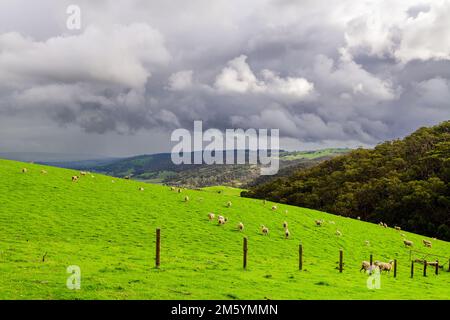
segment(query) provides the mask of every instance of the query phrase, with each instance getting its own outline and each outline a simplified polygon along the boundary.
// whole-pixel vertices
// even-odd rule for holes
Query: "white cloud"
[[[314,89],[314,85],[305,79],[301,78],[288,77],[284,78],[281,77],[271,70],[265,69],[261,71],[261,77],[259,78],[255,75],[246,61],[247,56],[241,54],[239,57],[232,59],[216,78],[215,83],[215,87],[220,91],[225,92],[248,93],[264,93],[277,96],[277,95],[301,99],[306,97],[312,93]]]
[[[187,70],[183,71],[179,71],[179,72],[173,74],[169,77],[168,86],[167,88],[170,90],[177,91],[188,89],[192,86],[193,82],[193,71],[191,70]]]
[[[78,35],[52,37],[45,41],[35,41],[16,32],[0,34],[0,80],[6,85],[21,87],[38,83],[55,83],[98,82],[136,88],[144,85],[151,74],[151,70],[156,66],[166,64],[171,56],[165,47],[163,35],[146,24],[132,24],[127,26],[119,25],[112,26],[111,29],[105,30],[92,26],[87,27],[84,32]]]

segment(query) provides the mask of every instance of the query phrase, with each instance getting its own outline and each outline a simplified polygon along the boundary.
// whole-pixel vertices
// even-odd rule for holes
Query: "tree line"
[[[358,149],[346,154],[321,163],[311,168],[295,170],[290,176],[281,178],[255,186],[247,192],[243,192],[241,196],[265,199],[315,209],[353,218],[359,217],[364,220],[376,223],[382,221],[391,226],[399,226],[408,231],[436,237],[443,240],[450,240],[450,121],[446,121],[437,126],[426,128],[421,128],[409,136],[401,140],[388,141],[378,145],[373,149]]]

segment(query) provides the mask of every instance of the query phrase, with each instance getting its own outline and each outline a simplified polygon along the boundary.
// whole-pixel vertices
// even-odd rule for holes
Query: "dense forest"
[[[262,184],[242,193],[242,196],[268,199],[284,203],[321,210],[335,214],[356,218],[377,223],[381,221],[391,226],[395,225],[412,232],[416,232],[450,241],[450,120],[430,128],[422,128],[404,139],[386,142],[378,145],[373,149],[357,149],[345,155],[333,158],[309,169],[295,171],[292,175]]]

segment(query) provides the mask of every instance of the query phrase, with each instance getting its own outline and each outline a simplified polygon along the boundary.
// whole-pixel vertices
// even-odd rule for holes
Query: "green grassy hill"
[[[75,171],[10,161],[0,160],[0,299],[449,299],[450,272],[442,272],[436,277],[429,269],[429,276],[424,278],[418,265],[414,279],[409,278],[410,250],[404,247],[400,231],[360,221],[287,205],[278,205],[278,210],[271,211],[272,203],[263,204],[262,200],[239,198],[230,188],[219,194],[216,188],[205,191],[184,190],[180,193],[172,191],[167,187],[124,180],[99,175],[82,177],[77,183],[70,182]],[[370,252],[379,261],[398,260],[398,276],[395,280],[392,274],[381,276],[381,290],[369,290],[366,286],[367,275],[359,271],[361,261],[369,259]],[[450,257],[450,243],[432,239],[433,248],[424,248],[420,242],[426,237],[405,232],[407,239],[414,241],[416,250],[446,257]],[[66,288],[66,267],[77,264],[81,269],[81,290],[74,291]],[[154,269],[155,230],[158,226],[162,231],[161,269]],[[247,235],[249,243],[248,270],[242,270],[242,237]],[[229,222],[222,226],[207,220],[208,211],[228,217]],[[304,248],[304,271],[298,271],[298,246],[301,241]],[[336,268],[340,247],[344,250],[345,269],[341,275]],[[290,239],[284,239],[282,225],[285,220],[289,223]],[[264,223],[271,231],[267,237],[260,234],[260,227]],[[236,226],[241,220],[245,226],[244,232],[237,232]],[[323,227],[315,226],[314,219],[325,219]],[[336,228],[342,232],[342,236],[335,236]],[[21,167],[27,167],[28,173],[21,173]],[[226,207],[227,201],[232,201],[231,209]],[[424,254],[413,254],[414,258],[421,258]],[[185,195],[190,196],[190,201],[184,202]],[[49,174],[40,174],[43,167]],[[370,240],[370,246],[365,245],[365,240]]]

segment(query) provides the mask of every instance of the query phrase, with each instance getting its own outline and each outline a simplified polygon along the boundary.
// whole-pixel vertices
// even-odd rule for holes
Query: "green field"
[[[417,265],[415,277],[409,278],[409,249],[403,246],[401,233],[414,242],[414,250],[446,257],[446,270],[450,253],[450,243],[432,239],[433,248],[424,248],[421,242],[425,237],[372,224],[306,209],[280,205],[276,211],[271,211],[272,203],[263,204],[261,200],[240,198],[233,191],[217,193],[217,189],[202,191],[185,190],[181,193],[171,191],[168,187],[118,179],[99,175],[82,177],[77,183],[70,182],[76,171],[45,167],[49,174],[40,174],[43,166],[0,160],[0,299],[450,299],[450,273],[442,271],[437,277],[430,269],[426,278],[421,275],[421,267]],[[359,271],[361,261],[369,259],[370,252],[379,261],[398,260],[398,276],[395,280],[392,274],[381,275],[381,289],[369,290],[366,286],[367,275]],[[66,289],[66,267],[77,264],[81,269],[81,290]],[[155,230],[159,226],[162,231],[161,269],[154,269],[155,245]],[[248,270],[242,270],[242,238],[248,236],[249,245]],[[229,222],[222,226],[207,220],[208,211],[228,217]],[[298,246],[301,241],[304,249],[304,271],[298,271]],[[336,270],[340,247],[344,252],[345,269],[341,274]],[[284,239],[282,224],[286,220],[289,224],[291,239]],[[268,236],[261,235],[260,227],[263,223],[271,230]],[[244,232],[237,231],[236,226],[241,220],[245,226]],[[325,219],[324,225],[319,227],[314,224],[314,219]],[[340,237],[335,234],[337,228],[343,233]],[[232,201],[231,209],[226,207],[227,201]],[[22,167],[27,167],[28,173],[21,172]],[[365,246],[365,240],[370,240],[370,246]],[[191,199],[184,203],[185,194]],[[417,259],[424,254],[414,254]]]

